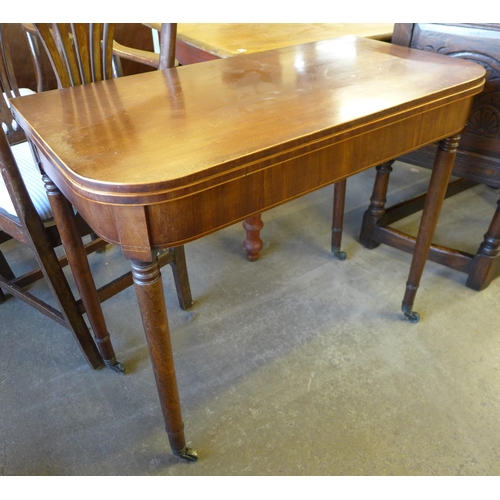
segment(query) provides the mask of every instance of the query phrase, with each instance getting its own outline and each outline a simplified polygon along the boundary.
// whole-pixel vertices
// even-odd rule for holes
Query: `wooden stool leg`
[[[259,254],[263,247],[263,242],[260,237],[260,232],[264,224],[261,218],[261,214],[248,218],[243,222],[243,226],[246,231],[246,237],[243,243],[243,246],[247,254],[247,259],[250,261],[255,261],[259,259]]]
[[[412,308],[437,224],[442,205],[444,200],[458,145],[461,135],[456,135],[439,142],[423,211],[416,242],[402,306],[402,311],[411,322],[418,322],[420,318],[418,312],[413,312]]]
[[[132,271],[136,293],[149,350],[163,414],[171,448],[174,454],[191,462],[198,460],[196,451],[186,446],[179,394],[177,384],[165,302],[160,270],[157,259],[151,262],[132,261]]]
[[[345,260],[347,256],[346,252],[340,250],[341,248],[345,202],[346,188],[346,178],[334,184],[334,198],[332,220],[331,250],[334,256],[341,260]]]
[[[174,257],[171,263],[177,295],[181,309],[186,310],[193,304],[193,301],[190,286],[184,246],[180,246],[173,249]]]
[[[373,240],[373,234],[376,226],[383,224],[383,218],[385,214],[385,206],[390,174],[392,171],[392,165],[395,160],[391,160],[376,167],[376,177],[372,194],[370,201],[370,205],[364,215],[362,225],[360,236],[360,241],[366,248],[371,249],[375,248],[381,244]]]
[[[497,203],[497,208],[489,227],[479,248],[470,266],[468,277],[466,284],[468,287],[479,291],[485,289],[498,272],[500,265],[499,253],[500,249],[500,199]]]
[[[71,205],[47,175],[43,177],[54,217],[67,258],[94,334],[95,340],[106,366],[120,373],[125,373],[125,368],[121,363],[117,362],[103,314],[100,302],[92,275],[83,243],[75,222],[74,213]]]

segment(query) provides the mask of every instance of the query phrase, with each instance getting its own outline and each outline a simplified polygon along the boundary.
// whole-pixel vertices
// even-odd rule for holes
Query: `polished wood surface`
[[[36,142],[51,174],[60,178],[62,191],[83,210],[86,217],[105,238],[118,244],[126,244],[128,236],[110,222],[114,211],[124,210],[139,215],[138,205],[162,204],[180,214],[188,208],[193,219],[164,230],[152,221],[152,246],[156,248],[186,242],[266,209],[381,162],[376,160],[410,150],[420,143],[435,140],[437,130],[442,137],[461,131],[460,116],[437,118],[447,113],[446,101],[455,101],[462,90],[465,97],[482,84],[480,68],[475,65],[370,40],[350,37],[179,68],[169,71],[133,76],[59,93],[46,93],[14,101],[21,122]],[[361,166],[359,162],[334,167],[327,162],[308,168],[292,161],[310,151],[320,155],[326,146],[342,147],[357,137],[379,140],[383,125],[398,120],[407,122],[418,116],[418,122],[425,116],[430,122],[416,138],[395,130],[390,146],[373,142],[371,164]],[[269,181],[278,162],[298,174],[286,185],[274,185]],[[235,188],[224,197],[226,208],[218,206],[216,199],[198,205],[206,196],[222,190]],[[260,194],[234,200],[243,179]],[[92,201],[107,204],[94,213]],[[434,70],[423,74],[420,69],[424,63]],[[148,87],[148,92],[136,92],[137,86]],[[412,74],[416,82],[406,83]],[[460,124],[450,124],[452,117]],[[452,70],[459,64],[459,73]]]
[[[405,296],[405,314],[410,315],[453,162],[457,136],[465,125],[473,96],[482,90],[485,70],[473,63],[357,37],[346,37],[150,73],[12,100],[15,116],[35,144],[47,174],[103,238],[119,244],[132,265],[137,294],[169,438],[174,453],[192,461],[197,455],[186,447],[159,269],[155,257],[155,249],[185,243],[434,141],[442,140],[430,184],[433,195],[423,213],[419,239],[420,253],[414,255]]]
[[[177,61],[183,65],[239,55],[329,39],[341,36],[354,35],[387,41],[391,40],[394,25],[386,23],[285,23],[239,23],[211,24],[199,23],[195,24],[180,24],[176,50]],[[243,245],[249,261],[257,261],[264,244],[259,234],[264,225],[260,213],[243,222],[246,235]],[[334,221],[332,240],[332,250],[336,256],[345,257],[345,253],[340,251],[342,230],[334,224],[340,220],[338,216]],[[335,188],[337,208],[345,195],[345,182],[341,185],[343,192],[337,185]],[[160,30],[160,24],[149,24],[155,29]]]
[[[179,23],[176,56],[181,64],[187,64],[219,58],[224,58],[242,54],[258,52],[295,45],[324,40],[347,35],[354,35],[388,41],[391,37],[394,25],[389,23],[242,23]],[[159,30],[159,23],[147,23],[153,27]]]

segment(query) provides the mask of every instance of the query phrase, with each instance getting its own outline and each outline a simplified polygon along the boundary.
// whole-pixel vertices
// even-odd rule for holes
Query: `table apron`
[[[466,122],[472,101],[472,96],[453,102],[378,128],[366,130],[362,133],[313,151],[259,168],[255,166],[252,170],[228,181],[215,184],[185,196],[154,203],[136,204],[116,203],[102,203],[82,197],[81,185],[77,190],[72,189],[71,182],[41,154],[42,163],[47,173],[58,187],[80,212],[97,234],[106,240],[122,247],[125,257],[136,260],[151,261],[152,250],[180,245],[198,238],[350,176],[428,144],[461,132]]]

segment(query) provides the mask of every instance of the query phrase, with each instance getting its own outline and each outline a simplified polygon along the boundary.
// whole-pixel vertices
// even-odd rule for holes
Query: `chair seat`
[[[34,159],[28,142],[24,142],[10,147],[14,156],[29,194],[38,213],[43,220],[49,220],[53,217],[49,201],[42,178],[40,171]],[[0,207],[10,215],[17,216],[15,209],[2,177],[0,175]]]
[[[34,159],[29,145],[26,141],[12,146],[10,146],[29,194],[37,211],[43,220],[49,220],[53,218],[52,212],[40,171]],[[2,177],[0,175],[0,208],[9,214],[18,217]],[[21,88],[19,92],[21,96],[29,95],[35,93],[31,89]],[[7,93],[2,93],[9,109],[10,105]],[[8,134],[9,127],[5,123],[1,123],[5,133]],[[13,120],[11,125],[14,130],[17,130],[17,123]]]

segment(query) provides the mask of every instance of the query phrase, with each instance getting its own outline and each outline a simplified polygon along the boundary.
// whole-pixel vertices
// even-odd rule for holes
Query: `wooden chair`
[[[479,183],[499,189],[500,182],[500,24],[396,24],[393,36],[392,43],[468,59],[483,65],[487,71],[487,81],[484,91],[475,98],[468,124],[462,135],[452,174],[460,179],[449,184],[447,197]],[[391,228],[390,224],[422,209],[426,194],[390,207],[385,206],[392,162],[377,166],[377,173],[369,208],[364,215],[360,237],[362,244],[370,250],[382,243],[412,253],[416,242],[414,237]],[[475,255],[445,246],[432,245],[428,258],[439,263],[467,274],[466,286],[476,290],[483,290],[500,271],[499,251],[500,247],[500,200],[492,219]],[[431,169],[437,146],[433,144],[403,156],[399,160],[422,167]]]
[[[73,271],[82,298],[76,301],[61,267],[67,264],[67,257],[57,258],[54,248],[61,245],[61,235],[52,218],[52,213],[39,166],[32,155],[31,146],[27,143],[22,131],[12,119],[7,98],[19,96],[33,91],[19,89],[15,77],[7,39],[3,36],[4,32],[0,25],[0,77],[1,89],[7,99],[0,99],[0,113],[3,131],[0,135],[0,156],[3,182],[0,182],[0,244],[13,238],[31,247],[40,268],[17,278],[0,251],[0,302],[6,300],[2,289],[23,300],[70,330],[78,341],[85,356],[91,366],[96,369],[104,364],[119,372],[125,371],[122,364],[117,362],[102,314],[100,303],[133,283],[131,271],[96,291],[86,256],[81,254],[75,262],[79,268]],[[174,270],[179,302],[185,310],[192,302],[183,249],[176,251],[168,251],[161,256],[162,264],[170,263]],[[26,290],[27,286],[44,276],[59,306],[57,309],[35,297]],[[75,227],[81,236],[92,235],[91,230],[82,218],[69,208]],[[95,237],[86,247],[86,253],[105,248],[107,242]],[[94,331],[95,343],[82,316],[85,310]],[[56,198],[63,203],[60,196],[53,192],[50,201]],[[49,180],[45,175],[45,181],[49,184]]]
[[[104,365],[103,357],[97,348],[82,315],[83,307],[75,299],[61,267],[66,262],[63,258],[60,262],[53,249],[61,244],[56,226],[53,224],[51,208],[46,194],[42,177],[23,132],[12,118],[7,98],[33,93],[28,89],[19,89],[15,77],[8,42],[0,25],[0,88],[5,98],[0,98],[0,113],[2,128],[0,135],[0,160],[2,176],[0,180],[0,244],[13,239],[31,247],[40,268],[16,277],[3,254],[0,250],[0,304],[6,300],[4,290],[26,302],[71,331],[79,344],[89,364],[95,369]],[[45,279],[60,309],[58,309],[34,296],[25,289],[30,285],[41,278]],[[113,363],[112,345],[103,345],[109,357],[106,361]],[[102,247],[102,243],[96,241],[92,245],[93,249]]]

